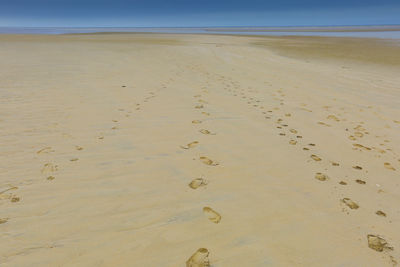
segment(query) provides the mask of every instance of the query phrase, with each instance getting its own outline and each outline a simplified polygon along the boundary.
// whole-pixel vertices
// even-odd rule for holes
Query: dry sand
[[[391,266],[400,261],[400,74],[399,45],[370,39],[320,38],[284,38],[190,35],[122,34],[94,34],[53,36],[0,35],[0,206],[0,262],[2,266],[240,266]]]

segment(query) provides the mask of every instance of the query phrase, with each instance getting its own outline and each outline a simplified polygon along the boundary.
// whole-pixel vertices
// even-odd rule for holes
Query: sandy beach
[[[395,266],[400,260],[400,45],[394,41],[370,39],[307,37],[278,37],[172,34],[113,34],[39,35],[0,35],[0,266],[153,266],[158,267],[195,266]]]

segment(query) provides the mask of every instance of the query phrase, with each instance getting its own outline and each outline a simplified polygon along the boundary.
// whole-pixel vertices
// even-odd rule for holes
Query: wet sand
[[[400,150],[400,68],[397,44],[368,39],[224,36],[153,34],[90,34],[86,35],[0,35],[0,206],[0,263],[4,266],[311,266],[393,266],[400,261]]]

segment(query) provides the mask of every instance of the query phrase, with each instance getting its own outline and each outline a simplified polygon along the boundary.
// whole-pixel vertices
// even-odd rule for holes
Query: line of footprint
[[[209,259],[209,252],[207,248],[199,248],[186,262],[186,267],[205,267],[210,266]],[[206,206],[201,209],[208,220],[216,224],[220,223],[222,216],[216,211],[210,207]],[[208,112],[203,111],[205,106],[204,105],[209,103],[202,99],[200,94],[194,96],[197,102],[194,107],[195,109],[202,110],[201,114],[205,116],[211,116]],[[192,180],[188,185],[191,189],[195,190],[208,184],[207,180],[201,177]],[[205,156],[200,156],[199,159],[200,162],[208,166],[218,166],[219,163]],[[194,141],[185,145],[181,146],[182,149],[190,149],[196,147],[199,143],[198,141]],[[215,135],[217,134],[206,129],[200,129],[199,132],[205,135]],[[193,120],[191,124],[201,124],[203,120]],[[203,94],[209,92],[203,87]]]
[[[293,145],[298,144],[299,140],[302,140],[303,136],[299,135],[298,130],[289,127],[283,118],[293,116],[289,113],[284,113],[283,116],[275,115],[274,112],[278,113],[280,106],[284,106],[284,99],[285,95],[282,88],[276,91],[278,92],[272,94],[273,99],[278,101],[278,105],[272,109],[267,111],[265,109],[261,104],[261,100],[251,96],[247,96],[246,91],[249,93],[257,93],[257,91],[250,87],[243,89],[238,82],[235,82],[231,79],[220,75],[217,80],[223,81],[223,89],[231,95],[242,99],[247,102],[247,104],[258,110],[269,120],[275,120],[276,128],[279,129],[279,135],[289,137],[288,144]],[[368,246],[372,249],[380,252],[384,251],[389,252],[393,249],[382,236],[374,234],[369,234],[367,237]],[[361,206],[348,197],[340,198],[340,203],[341,203],[351,210],[356,210]],[[368,135],[368,132],[360,125],[354,126],[354,135],[361,139],[362,135],[361,130]],[[316,180],[323,181],[327,181],[331,178],[328,175],[321,172],[317,172],[314,177]],[[310,143],[302,148],[305,151],[309,151],[317,145],[313,143]],[[313,161],[318,162],[322,161],[322,158],[315,154],[311,154],[310,157]],[[384,167],[389,170],[393,171],[397,170],[388,162],[384,162]],[[353,144],[355,149],[364,150],[370,150],[369,148],[358,144]],[[385,212],[381,210],[377,210],[375,214],[382,217],[386,217],[387,216]],[[328,120],[338,121],[339,119],[333,115],[327,115]],[[355,179],[355,183],[362,185],[366,184],[365,180]],[[364,168],[358,165],[354,165],[351,167],[355,170],[361,170]],[[341,165],[335,161],[330,161],[331,166],[336,167]],[[312,113],[312,111],[306,108],[307,104],[303,104],[302,108]],[[395,262],[394,258],[389,253],[388,255],[393,264]],[[347,182],[343,181],[339,181],[339,185],[347,185]],[[330,126],[329,124],[322,122],[317,123],[324,126]],[[289,129],[289,135],[287,135],[283,129]],[[380,188],[377,193],[383,192]],[[349,140],[356,140],[350,137]],[[343,209],[344,212],[349,212]],[[379,151],[381,153],[385,152]]]
[[[41,175],[48,181],[52,181],[56,179],[56,174],[60,167],[52,160],[50,160],[42,166],[40,170]],[[17,203],[23,199],[14,192],[19,188],[13,185],[6,185],[5,188],[0,191],[0,201],[7,200],[13,203]],[[140,112],[142,105],[158,95],[154,92],[149,92],[147,96],[142,101],[127,109],[122,108],[118,108],[118,112],[122,112],[121,116],[129,117],[132,113],[132,109]],[[52,147],[48,146],[35,151],[38,157],[45,157],[49,158],[55,151]],[[113,119],[114,126],[112,126],[110,130],[115,130],[119,129],[118,124],[119,120]],[[10,218],[6,217],[0,219],[0,225],[8,222]],[[161,84],[162,87],[155,92],[168,88],[167,87],[169,82]],[[76,162],[80,159],[74,156],[69,159],[70,162]],[[76,144],[75,149],[77,151],[81,151],[85,148]],[[103,140],[105,135],[101,132],[97,139]],[[127,85],[122,85],[121,87],[126,89]]]

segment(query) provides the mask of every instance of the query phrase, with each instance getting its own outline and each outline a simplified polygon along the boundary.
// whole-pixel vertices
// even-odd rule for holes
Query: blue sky
[[[290,26],[313,25],[361,25],[384,24],[400,24],[400,0],[282,0],[129,0],[0,0],[0,26],[27,26],[40,27],[44,26],[89,27],[170,27],[179,26],[184,27],[207,26]]]

